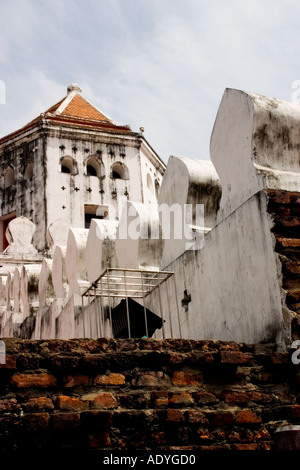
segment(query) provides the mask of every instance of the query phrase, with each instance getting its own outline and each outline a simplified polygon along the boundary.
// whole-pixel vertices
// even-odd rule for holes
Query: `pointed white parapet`
[[[54,249],[53,257],[52,272],[52,280],[56,299],[65,299],[67,295],[68,289],[68,283],[66,269],[66,262],[65,260],[67,248],[66,246],[60,246],[56,245]]]
[[[16,267],[14,272],[12,290],[13,296],[14,312],[19,314],[20,310],[20,278],[21,276],[19,267]]]
[[[20,283],[20,296],[22,304],[23,316],[24,321],[28,316],[35,314],[38,308],[39,304],[39,296],[38,292],[39,288],[39,279],[41,268],[41,264],[32,264],[28,265],[25,265],[22,267]]]
[[[53,260],[45,258],[42,263],[40,272],[38,289],[39,295],[39,307],[41,308],[50,306],[51,303],[55,296],[54,288],[52,280],[52,268]]]
[[[72,295],[57,317],[56,336],[57,339],[69,339],[74,338],[75,334],[75,318],[74,314],[76,307],[75,303],[76,299],[76,295]]]
[[[70,228],[68,236],[66,255],[65,259],[66,263],[66,271],[69,289],[68,298],[69,298],[73,295],[81,295],[84,290],[89,286],[85,261],[85,253],[89,229],[74,228]]]
[[[37,251],[32,244],[32,240],[35,230],[35,224],[25,217],[21,216],[14,219],[9,223],[6,232],[6,237],[10,245],[6,248],[5,253],[10,254],[37,254]]]
[[[53,254],[56,246],[66,246],[70,227],[70,223],[67,219],[63,218],[59,218],[50,224],[48,228],[46,238],[50,249],[49,251]]]
[[[92,219],[88,235],[85,256],[85,261],[89,283],[95,282],[107,267],[116,267],[116,260],[115,245],[118,222],[114,221],[98,219]]]
[[[6,305],[5,284],[6,284],[7,274],[8,273],[0,273],[0,307],[2,307]]]
[[[117,266],[121,268],[144,269],[159,269],[162,253],[162,246],[160,224],[157,206],[147,206],[141,203],[127,201],[124,206],[121,215],[117,231],[115,248],[116,250]]]
[[[211,136],[210,149],[211,159],[221,180],[222,188],[222,196],[217,220],[221,220],[234,211],[252,196],[261,190],[267,188],[294,191],[300,191],[299,164],[300,132],[300,108],[299,103],[276,99],[232,89],[226,89],[219,107]]]
[[[9,337],[11,334],[9,323],[9,320],[12,312],[11,307],[12,287],[12,276],[10,272],[8,271],[6,276],[5,277],[5,283],[3,288],[4,290],[4,301],[3,312],[1,320],[1,336],[4,337]]]
[[[34,339],[41,339],[41,322],[44,315],[47,311],[53,301],[55,295],[52,280],[52,260],[48,259],[44,259],[42,263],[39,276],[38,291],[39,306],[36,314],[35,325],[35,329],[33,335]]]
[[[184,157],[171,156],[168,161],[167,167],[164,175],[159,195],[158,205],[164,245],[164,250],[160,268],[164,268],[170,263],[188,249],[198,249],[202,247],[205,234],[215,226],[218,207],[221,194],[221,187],[219,178],[213,165],[210,161],[193,159]]]
[[[20,297],[20,284],[21,272],[20,274],[21,267],[15,267],[15,268],[12,280],[12,288],[13,308],[13,312],[11,316],[11,322],[12,332],[14,333],[21,324],[23,320],[23,314],[21,306]]]

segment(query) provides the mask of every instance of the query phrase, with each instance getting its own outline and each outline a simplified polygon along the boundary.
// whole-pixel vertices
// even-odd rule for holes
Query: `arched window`
[[[14,169],[10,166],[8,166],[4,171],[4,187],[7,188],[11,187],[15,182],[15,174]]]
[[[63,157],[61,161],[61,171],[62,173],[75,174],[75,168],[74,161],[72,157]]]
[[[111,177],[114,179],[120,179],[124,180],[129,179],[129,173],[127,168],[126,165],[121,162],[115,162],[111,167]]]
[[[86,167],[86,175],[89,176],[95,176],[100,177],[101,175],[101,165],[97,160],[96,158],[90,158],[87,160]]]
[[[108,206],[104,205],[103,206],[91,205],[85,204],[84,208],[85,222],[85,227],[86,229],[90,227],[91,221],[93,219],[108,219],[109,211],[108,213],[109,209]]]
[[[147,177],[147,185],[148,189],[152,192],[150,193],[154,193],[154,190],[153,181],[151,176],[148,172]]]

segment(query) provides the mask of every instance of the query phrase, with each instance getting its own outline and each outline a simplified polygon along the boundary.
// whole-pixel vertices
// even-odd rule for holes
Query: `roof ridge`
[[[78,121],[78,124],[85,124],[90,126],[93,123],[98,126],[109,127],[114,128],[122,132],[132,132],[130,126],[124,126],[116,125],[113,120],[97,108],[90,102],[82,96],[80,87],[76,84],[71,84],[67,89],[68,92],[66,96],[59,101],[18,129],[4,136],[0,137],[0,142],[27,129],[36,124],[43,119],[60,120],[67,124],[73,122]]]

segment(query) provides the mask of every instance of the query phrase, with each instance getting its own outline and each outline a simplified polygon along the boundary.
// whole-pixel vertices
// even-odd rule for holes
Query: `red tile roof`
[[[113,121],[102,113],[90,103],[82,97],[80,93],[73,92],[65,97],[46,111],[23,127],[8,135],[0,138],[0,143],[4,142],[17,135],[33,127],[43,119],[45,119],[49,122],[53,122],[53,124],[59,124],[63,126],[70,126],[79,128],[100,129],[110,132],[119,133],[132,133],[132,132],[129,126],[119,126],[114,124]]]
[[[98,110],[94,107],[78,94],[77,93],[74,97],[62,112],[61,115],[64,116],[69,116],[81,118],[86,119],[91,119],[101,121],[112,122]]]

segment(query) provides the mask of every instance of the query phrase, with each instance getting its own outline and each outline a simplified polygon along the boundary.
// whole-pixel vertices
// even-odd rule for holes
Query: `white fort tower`
[[[54,222],[66,233],[67,227],[88,228],[92,218],[119,219],[120,201],[130,200],[147,204],[156,203],[165,165],[145,139],[142,130],[134,133],[128,125],[123,126],[117,125],[108,117],[83,97],[80,87],[76,84],[71,84],[67,89],[67,95],[57,103],[22,128],[0,139],[0,157],[1,161],[0,184],[0,252],[5,250],[9,243],[6,230],[10,221],[21,216],[25,217],[35,224],[32,243],[38,253],[46,253],[49,248],[49,233],[47,238],[47,231]]]

